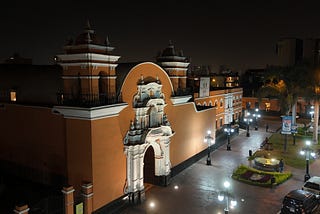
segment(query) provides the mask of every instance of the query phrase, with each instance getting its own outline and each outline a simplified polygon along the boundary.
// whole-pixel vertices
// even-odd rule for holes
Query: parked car
[[[313,176],[305,182],[302,188],[302,190],[304,190],[315,193],[319,198],[320,194],[320,177],[316,176]]]
[[[280,213],[283,214],[288,214],[292,213],[299,214],[311,214],[320,213],[320,210],[319,201],[315,194],[311,192],[299,189],[290,191],[285,197],[284,197],[281,210]]]

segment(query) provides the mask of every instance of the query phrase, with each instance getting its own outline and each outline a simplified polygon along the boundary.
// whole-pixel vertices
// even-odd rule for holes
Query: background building
[[[302,61],[303,57],[303,40],[296,38],[282,38],[277,42],[277,46],[276,51],[278,55],[279,64],[277,65],[283,66],[287,66],[294,65],[297,63]]]

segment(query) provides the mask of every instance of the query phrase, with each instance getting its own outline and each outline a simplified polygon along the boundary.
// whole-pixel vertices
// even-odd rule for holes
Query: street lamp
[[[248,118],[244,118],[244,120],[247,124],[247,132],[246,136],[249,137],[250,137],[249,128],[250,122],[252,122],[252,118],[246,117]],[[247,114],[250,115],[250,113]]]
[[[258,118],[262,117],[261,116],[259,113],[259,109],[257,107],[255,110],[256,113],[253,114],[253,116],[255,119],[256,127],[255,125],[255,130],[258,130]]]
[[[315,153],[313,151],[310,147],[311,142],[310,141],[306,141],[306,147],[303,148],[300,152],[301,155],[305,155],[306,163],[306,173],[304,179],[305,183],[310,177],[309,170],[309,162],[310,156],[315,157]]]
[[[311,106],[311,111],[309,113],[311,117],[311,126],[310,129],[312,127],[313,129],[314,117],[314,106]]]
[[[222,200],[226,199],[226,206],[224,210],[225,212],[225,214],[228,214],[229,212],[229,207],[232,208],[233,208],[237,205],[237,201],[233,199],[232,195],[229,193],[230,183],[229,181],[225,181],[223,185],[224,185],[225,189],[225,191],[219,193],[218,198],[219,201],[224,201]],[[229,203],[229,198],[231,199],[230,202],[230,206]]]
[[[208,152],[207,161],[207,165],[211,165],[210,150],[211,145],[215,143],[214,142],[212,135],[211,137],[211,132],[212,131],[208,130],[204,140],[205,143],[208,143]]]
[[[226,128],[224,128],[224,131],[227,135],[227,150],[229,151],[231,150],[230,137],[230,136],[232,132],[233,134],[234,130],[231,126],[231,124],[228,124]]]

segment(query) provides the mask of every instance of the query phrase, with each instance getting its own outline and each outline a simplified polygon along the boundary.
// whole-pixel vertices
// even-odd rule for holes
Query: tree
[[[264,86],[259,89],[258,93],[258,97],[261,102],[261,97],[274,97],[279,99],[280,103],[281,113],[285,115],[289,115],[291,110],[293,119],[292,123],[296,125],[296,109],[298,97],[305,94],[306,90],[310,88],[310,80],[313,81],[312,74],[312,70],[310,66],[306,63],[302,63],[294,66],[271,66],[266,69],[266,73]],[[284,150],[286,151],[287,144],[286,137],[285,139]]]

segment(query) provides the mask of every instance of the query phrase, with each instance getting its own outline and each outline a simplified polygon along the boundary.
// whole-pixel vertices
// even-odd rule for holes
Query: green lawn
[[[269,139],[269,141],[272,145],[272,149],[268,150],[262,149],[255,152],[248,160],[252,160],[256,157],[274,158],[279,160],[283,158],[284,164],[284,173],[274,172],[268,172],[255,169],[245,165],[241,165],[234,170],[232,177],[237,180],[253,185],[262,186],[272,186],[271,178],[274,177],[276,185],[283,183],[292,176],[291,172],[286,170],[286,166],[290,166],[295,168],[304,169],[306,165],[305,155],[300,155],[300,151],[306,146],[305,144],[307,140],[311,141],[310,148],[317,154],[320,150],[320,146],[319,142],[316,144],[313,143],[312,138],[312,133],[308,133],[307,130],[308,127],[298,128],[298,132],[295,138],[295,145],[293,145],[293,136],[288,134],[286,139],[284,135],[278,133],[274,133]],[[285,141],[287,142],[286,147],[286,152],[284,149]],[[311,164],[314,160],[312,157],[310,161]]]
[[[313,144],[312,141],[312,136],[297,135],[296,138],[296,143],[297,144],[293,145],[293,136],[288,134],[287,139],[287,147],[286,152],[284,152],[285,136],[281,134],[277,133],[275,133],[269,138],[269,142],[272,143],[273,150],[260,150],[254,153],[253,157],[250,158],[252,159],[258,156],[264,156],[268,158],[270,158],[283,159],[285,164],[293,167],[302,169],[305,167],[306,163],[305,156],[300,155],[300,151],[305,147],[305,143],[308,139],[312,142],[310,147],[317,153],[320,148],[320,144]],[[312,163],[313,159],[312,160],[311,158],[310,163]]]

